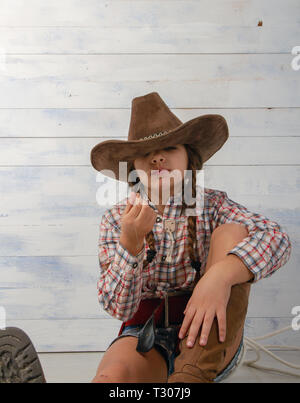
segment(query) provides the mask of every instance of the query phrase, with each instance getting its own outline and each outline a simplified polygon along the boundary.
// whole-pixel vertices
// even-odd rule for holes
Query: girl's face
[[[143,185],[151,192],[151,188],[156,193],[161,192],[162,187],[167,187],[170,191],[170,195],[172,195],[174,190],[174,185],[181,183],[184,178],[184,171],[187,170],[188,164],[188,155],[185,147],[182,143],[177,145],[168,147],[154,151],[134,160],[134,166],[136,170],[142,170],[137,173]]]

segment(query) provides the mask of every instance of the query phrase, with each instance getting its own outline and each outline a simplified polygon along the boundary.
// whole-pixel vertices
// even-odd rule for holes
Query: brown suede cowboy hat
[[[168,107],[157,92],[152,92],[142,96],[136,97],[132,99],[131,117],[128,136],[128,141],[122,140],[109,140],[103,141],[94,146],[91,151],[91,163],[94,168],[99,171],[103,171],[103,174],[117,180],[125,180],[119,177],[119,162],[133,160],[150,152],[178,144],[191,144],[198,150],[204,163],[223,146],[229,135],[226,120],[221,115],[215,114],[208,114],[200,116],[183,123],[179,119]]]

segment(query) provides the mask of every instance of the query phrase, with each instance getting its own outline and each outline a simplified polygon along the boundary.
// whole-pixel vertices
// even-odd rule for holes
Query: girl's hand
[[[121,233],[120,240],[124,243],[134,245],[138,245],[143,243],[145,235],[153,229],[157,215],[157,214],[140,195],[133,192],[132,191],[129,199],[121,218]]]
[[[185,317],[179,332],[179,338],[184,338],[188,329],[188,337],[187,346],[192,348],[199,332],[200,326],[202,325],[201,335],[199,344],[203,346],[206,344],[215,315],[217,317],[219,328],[219,339],[222,343],[226,337],[226,310],[231,291],[231,284],[229,284],[221,274],[223,270],[219,270],[223,262],[218,262],[209,268],[209,269],[200,279],[194,289],[184,311]]]

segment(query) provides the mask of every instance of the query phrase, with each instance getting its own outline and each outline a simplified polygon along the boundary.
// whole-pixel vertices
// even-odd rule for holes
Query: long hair
[[[199,260],[197,251],[196,232],[196,216],[188,216],[188,242],[187,246],[190,259],[192,267],[198,272],[199,272],[201,264]],[[192,189],[192,197],[195,198],[196,196],[196,178],[197,170],[201,170],[203,165],[202,159],[200,154],[188,144],[184,144],[188,157],[188,165],[187,170],[191,171]],[[150,249],[147,252],[147,259],[143,263],[143,268],[152,261],[156,254],[155,243],[154,235],[152,230],[146,234],[146,241]],[[127,178],[129,178],[129,173],[135,169],[133,161],[129,161],[127,165]],[[182,207],[181,214],[183,214],[187,207],[191,208],[195,206],[195,202],[192,206],[187,206],[185,202],[184,198],[182,198]],[[136,186],[140,180],[138,176],[134,181],[128,181],[128,185],[131,187]],[[182,180],[182,196],[184,193],[184,180]]]

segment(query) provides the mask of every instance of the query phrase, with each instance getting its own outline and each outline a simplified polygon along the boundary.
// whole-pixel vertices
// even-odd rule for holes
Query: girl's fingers
[[[140,196],[136,198],[136,200],[134,208],[135,213],[135,218],[140,219],[143,221],[146,220],[148,225],[151,220],[152,223],[153,219],[153,215],[154,211],[150,208],[147,202]],[[155,219],[157,214],[155,211]]]
[[[134,202],[134,203],[128,213],[129,216],[137,217],[143,205],[142,204],[139,197],[137,196]]]
[[[198,311],[194,317],[192,323],[190,327],[188,336],[187,345],[189,347],[193,347],[194,344],[199,332],[199,330],[203,320],[204,312],[202,311]]]
[[[185,314],[190,304],[190,298],[183,313],[184,314]]]
[[[133,204],[135,197],[134,195],[136,194],[133,192],[131,192],[128,198],[127,203],[125,207],[124,213],[126,213],[130,210],[133,205]]]
[[[134,202],[136,198],[136,194],[135,192],[131,192],[128,198],[128,201],[124,211],[124,213],[126,213],[130,211],[134,204]]]
[[[139,209],[139,217],[137,217],[142,219],[140,220],[146,220],[148,224],[149,223],[153,221],[153,225],[157,216],[157,212],[154,211],[148,204],[148,203],[143,200],[142,203],[142,207],[140,211]]]
[[[218,324],[219,330],[219,340],[220,342],[224,342],[226,337],[226,311],[225,309],[217,313]]]
[[[192,320],[195,314],[196,310],[191,308],[192,309],[189,309],[183,321],[178,335],[180,339],[184,338]]]
[[[135,198],[136,200],[137,194],[135,192],[131,192],[129,198],[129,200],[130,204],[134,204]]]
[[[201,333],[200,342],[199,344],[203,346],[206,345],[208,336],[210,332],[211,326],[214,319],[214,313],[210,312],[206,312],[203,324]]]

